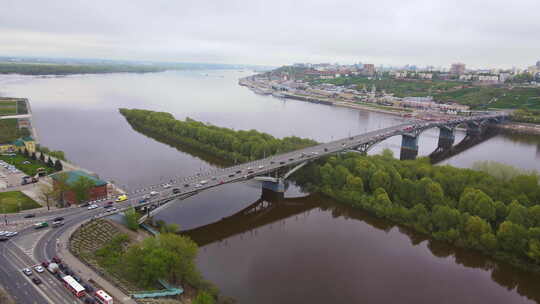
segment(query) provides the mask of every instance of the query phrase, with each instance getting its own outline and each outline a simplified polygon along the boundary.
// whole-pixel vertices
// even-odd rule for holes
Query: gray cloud
[[[316,0],[264,0],[193,1],[159,0],[72,1],[66,0],[3,0],[0,12],[0,55],[109,58],[118,59],[140,59],[170,61],[195,61],[281,65],[296,62],[316,61],[351,63],[360,61],[387,64],[448,65],[452,62],[462,61],[471,66],[527,66],[540,59],[540,20],[538,16],[540,4],[537,0],[502,1],[464,0],[445,1],[437,0],[369,0],[365,1],[343,0],[326,1]]]

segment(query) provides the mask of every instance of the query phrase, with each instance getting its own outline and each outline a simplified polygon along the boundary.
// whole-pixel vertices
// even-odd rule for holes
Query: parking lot
[[[22,179],[25,175],[25,174],[12,165],[7,163],[0,159],[0,189],[11,187],[20,186]]]

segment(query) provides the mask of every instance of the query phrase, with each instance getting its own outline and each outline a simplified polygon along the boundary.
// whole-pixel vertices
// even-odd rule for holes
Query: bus
[[[72,276],[63,276],[62,279],[66,288],[68,288],[75,296],[79,298],[85,295],[85,288],[78,283]]]
[[[98,302],[102,304],[113,304],[113,298],[104,291],[103,290],[99,290],[95,292],[95,297]]]

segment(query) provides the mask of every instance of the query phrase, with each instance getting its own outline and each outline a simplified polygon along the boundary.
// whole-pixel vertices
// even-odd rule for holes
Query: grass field
[[[14,165],[18,169],[22,171],[26,174],[30,176],[36,176],[38,168],[42,168],[46,169],[47,174],[51,174],[56,172],[54,168],[50,168],[46,166],[47,165],[42,163],[38,160],[33,160],[19,153],[14,156],[8,156],[0,155],[0,159],[4,160],[7,163]],[[22,164],[26,161],[31,162],[28,164]]]
[[[12,115],[16,115],[17,113],[17,101],[8,99],[6,100],[4,100],[0,99],[0,116]]]
[[[20,191],[12,191],[10,192],[0,192],[0,212],[5,213],[15,213],[21,210],[25,210],[32,209],[40,207],[40,205]]]
[[[18,128],[18,123],[17,119],[0,119],[0,143],[8,143],[12,142],[21,136],[20,132]]]

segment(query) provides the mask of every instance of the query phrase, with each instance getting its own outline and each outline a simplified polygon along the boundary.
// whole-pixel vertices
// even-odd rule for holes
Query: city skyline
[[[323,1],[275,1],[270,4],[262,1],[238,1],[223,3],[202,1],[188,5],[166,1],[153,2],[137,1],[94,2],[87,4],[58,0],[43,2],[24,2],[7,0],[0,15],[0,41],[3,45],[0,56],[18,56],[119,59],[185,62],[205,62],[235,64],[252,64],[277,66],[301,62],[338,62],[346,64],[365,62],[388,66],[402,66],[408,64],[423,66],[429,65],[449,67],[453,63],[462,62],[473,68],[492,67],[496,68],[527,67],[539,60],[537,51],[540,47],[536,34],[540,31],[540,22],[536,20],[537,1],[523,0],[511,6],[501,1],[458,1],[454,3],[411,1],[405,3],[395,0],[357,2],[341,0],[330,4]]]

